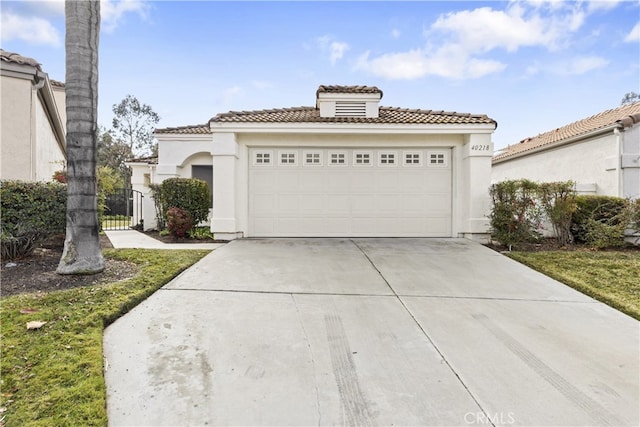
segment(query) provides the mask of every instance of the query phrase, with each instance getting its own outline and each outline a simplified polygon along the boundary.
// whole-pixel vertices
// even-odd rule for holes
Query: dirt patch
[[[111,283],[134,276],[139,269],[134,263],[109,259],[105,259],[105,269],[101,274],[73,276],[67,275],[57,275],[56,270],[62,254],[64,243],[64,236],[57,236],[46,241],[29,256],[11,261],[3,260],[0,269],[0,295],[3,297],[23,293],[46,292]],[[101,235],[101,245],[103,249],[112,247],[108,237]]]

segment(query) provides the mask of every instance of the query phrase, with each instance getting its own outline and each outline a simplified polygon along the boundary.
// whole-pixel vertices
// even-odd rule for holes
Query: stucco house
[[[320,86],[316,93],[315,106],[222,113],[212,118],[207,124],[159,129],[155,132],[159,146],[157,159],[140,159],[129,163],[133,171],[132,186],[147,195],[144,216],[145,229],[155,227],[154,210],[150,201],[148,185],[172,177],[197,177],[207,180],[212,188],[212,212],[210,225],[217,238],[260,237],[465,237],[483,239],[487,236],[492,147],[491,136],[498,123],[486,116],[442,111],[380,107],[383,92],[375,86]]]
[[[66,158],[66,147],[65,142],[66,130],[65,88],[63,83],[51,80],[36,60],[0,49],[0,92],[1,96],[0,123],[0,178],[30,181],[50,181],[55,171],[63,169]]]
[[[592,116],[524,140],[508,147],[493,158],[492,182],[524,178],[535,181],[544,182],[574,180],[579,193],[615,196],[634,199],[640,197],[640,101],[601,112]]]

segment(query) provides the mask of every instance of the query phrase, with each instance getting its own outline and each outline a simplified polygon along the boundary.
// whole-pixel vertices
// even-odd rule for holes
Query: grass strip
[[[602,251],[550,251],[548,252],[514,252],[506,255],[567,285],[640,321],[640,252]]]
[[[104,251],[104,257],[133,262],[139,266],[139,272],[132,278],[111,284],[38,294],[17,295],[0,300],[1,319],[0,402],[0,426],[107,426],[106,405],[106,391],[103,372],[102,336],[104,328],[126,313],[180,273],[211,251],[205,250],[165,250],[109,249]],[[48,322],[38,330],[27,330],[25,324],[30,321]]]

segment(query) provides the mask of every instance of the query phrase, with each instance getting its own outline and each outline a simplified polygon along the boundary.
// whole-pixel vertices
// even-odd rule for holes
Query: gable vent
[[[366,117],[366,102],[354,102],[340,101],[336,101],[335,106],[335,117]]]

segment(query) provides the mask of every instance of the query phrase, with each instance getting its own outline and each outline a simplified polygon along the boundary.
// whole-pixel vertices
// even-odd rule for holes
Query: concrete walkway
[[[181,243],[169,244],[159,241],[140,232],[133,230],[106,230],[105,233],[111,242],[114,248],[156,249],[216,249],[224,245],[224,243]]]
[[[224,425],[394,425],[429,426],[434,425],[639,426],[640,329],[638,321],[471,241],[452,239],[261,239],[234,241],[213,252],[105,330],[104,345],[109,425]]]

